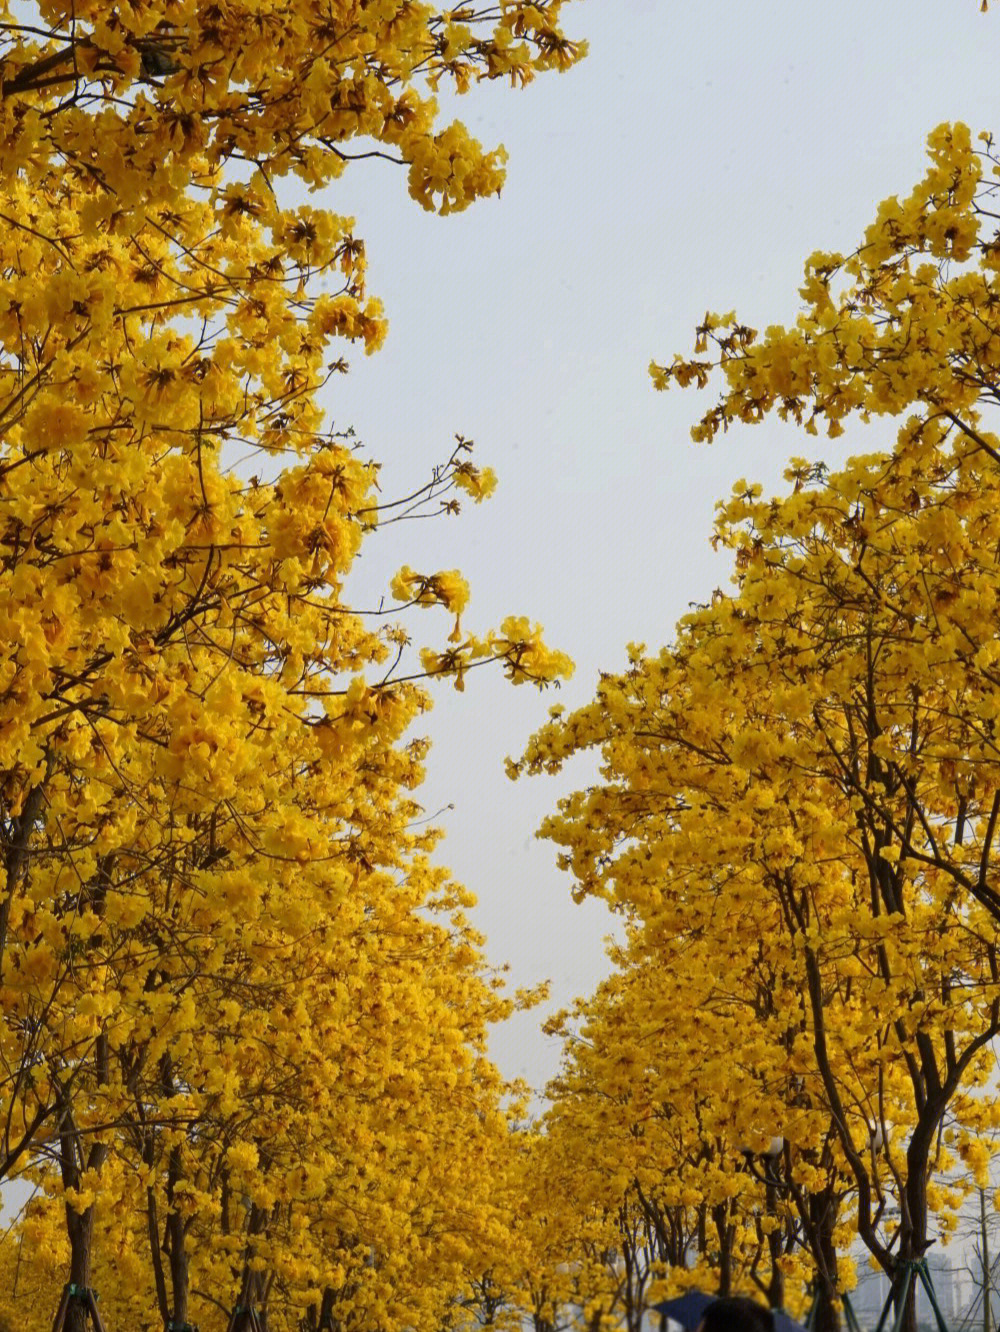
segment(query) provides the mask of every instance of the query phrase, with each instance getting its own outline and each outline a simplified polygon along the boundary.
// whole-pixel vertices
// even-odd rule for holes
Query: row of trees
[[[817,1292],[820,1326],[836,1326],[839,1295],[854,1279],[843,1252],[857,1236],[900,1293],[930,1245],[950,1231],[964,1191],[986,1185],[996,1125],[994,1038],[1000,1033],[1000,437],[990,428],[1000,400],[998,161],[991,139],[948,124],[929,136],[929,170],[909,198],[887,200],[853,255],[815,253],[808,261],[796,325],[757,333],[731,316],[706,316],[693,357],[651,367],[656,386],[723,384],[694,433],[698,440],[775,413],[811,434],[841,435],[851,418],[899,417],[895,441],[831,471],[815,460],[792,460],[781,495],[741,480],[718,510],[713,540],[734,553],[734,587],[684,616],[672,645],[655,654],[632,646],[626,671],[603,677],[593,703],[567,715],[558,706],[512,771],[553,771],[583,749],[600,752],[601,781],[567,798],[541,831],[558,844],[577,897],[599,896],[626,918],[614,976],[561,1022],[568,1048],[548,1119],[550,1137],[577,1143],[582,1196],[598,1199],[621,1272],[628,1272],[629,1215],[648,1222],[666,1268],[698,1262],[723,1289],[758,1286],[774,1305],[801,1305],[807,1280]]]
[[[504,1086],[484,1052],[488,1025],[511,1011],[464,915],[470,896],[429,859],[434,840],[413,797],[426,745],[405,733],[429,704],[423,680],[494,661],[515,681],[547,682],[570,668],[521,617],[477,637],[457,625],[469,591],[457,572],[399,574],[391,622],[351,604],[344,585],[359,549],[399,508],[378,491],[378,469],[328,424],[323,406],[346,340],[375,352],[386,331],[380,305],[366,293],[364,241],[316,193],[361,157],[404,164],[415,200],[444,214],[500,189],[503,150],[484,151],[459,124],[439,126],[433,89],[567,68],[583,52],[561,33],[559,0],[443,11],[422,2],[161,0],[111,6],[100,0],[2,1],[0,23],[0,1175],[7,1203],[32,1195],[0,1243],[0,1315],[14,1328],[83,1327],[228,1328],[437,1327],[493,1249],[508,1245],[509,1213],[490,1188],[510,1147]],[[404,510],[456,510],[458,494],[481,500],[494,484],[463,442]],[[457,620],[449,643],[411,663],[399,610],[440,604]]]
[[[500,188],[503,155],[436,121],[435,87],[567,68],[583,53],[560,30],[560,0],[439,11],[421,2],[157,0],[131,5],[44,0],[0,6],[0,1183],[32,1192],[0,1243],[0,1315],[20,1329],[98,1325],[213,1329],[454,1328],[468,1322],[637,1327],[659,1278],[761,1290],[773,1305],[800,1303],[813,1283],[822,1329],[836,1327],[855,1234],[899,1288],[988,1168],[1000,1111],[989,1091],[1000,1019],[1000,632],[1000,437],[989,428],[1000,399],[998,156],[959,125],[932,134],[928,174],[907,200],[889,199],[854,254],[810,257],[797,324],[758,335],[731,316],[705,318],[693,357],[651,367],[656,385],[724,383],[696,438],[772,414],[836,438],[853,416],[900,418],[894,444],[835,469],[793,460],[781,496],[742,481],[719,510],[714,539],[734,553],[735,589],[693,610],[661,653],[637,647],[586,708],[553,714],[512,771],[555,770],[581,749],[601,752],[601,782],[568,798],[546,826],[580,895],[604,897],[626,920],[610,979],[552,1025],[568,1046],[543,1124],[515,1131],[507,1089],[485,1054],[488,1027],[512,1009],[465,916],[471,897],[440,868],[414,796],[426,747],[408,731],[429,703],[424,680],[494,663],[515,682],[547,683],[570,669],[524,618],[481,636],[461,630],[469,589],[456,570],[398,573],[392,623],[351,604],[344,585],[358,552],[394,514],[484,498],[494,485],[463,439],[421,493],[397,504],[323,408],[343,338],[376,351],[386,329],[351,219],[293,201],[296,180],[318,192],[360,156],[401,162],[418,203],[448,213]],[[456,618],[449,641],[413,660],[398,611],[434,605]]]

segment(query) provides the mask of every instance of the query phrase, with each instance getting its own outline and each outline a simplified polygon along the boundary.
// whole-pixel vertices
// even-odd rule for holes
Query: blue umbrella
[[[690,1290],[683,1295],[651,1306],[653,1312],[663,1315],[681,1324],[689,1332],[694,1332],[701,1320],[706,1308],[719,1297],[696,1290]],[[774,1311],[775,1332],[807,1332],[803,1326],[782,1311]]]
[[[717,1297],[697,1290],[690,1290],[683,1295],[652,1306],[652,1311],[665,1316],[679,1323],[689,1332],[694,1332],[698,1325],[707,1306],[714,1302]]]
[[[806,1332],[804,1326],[782,1311],[774,1311],[774,1319],[776,1332]]]

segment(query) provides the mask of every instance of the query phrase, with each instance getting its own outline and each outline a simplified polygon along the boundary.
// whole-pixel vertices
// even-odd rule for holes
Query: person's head
[[[747,1297],[725,1297],[716,1300],[706,1307],[697,1332],[775,1332],[775,1321],[771,1310]]]

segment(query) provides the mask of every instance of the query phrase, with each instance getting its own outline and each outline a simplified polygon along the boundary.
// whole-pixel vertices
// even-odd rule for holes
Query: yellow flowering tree
[[[582,1195],[602,1190],[618,1201],[624,1215],[638,1213],[650,1236],[651,1276],[665,1277],[667,1291],[693,1283],[728,1294],[740,1289],[761,1292],[774,1308],[800,1305],[806,1278],[814,1276],[820,1299],[818,1326],[829,1327],[840,1288],[850,1275],[839,1263],[850,1189],[828,1116],[807,1087],[799,1044],[803,1026],[790,985],[768,968],[775,954],[750,942],[755,923],[741,920],[748,907],[703,876],[700,902],[684,898],[661,867],[656,876],[662,907],[655,930],[631,928],[626,946],[611,953],[617,969],[592,997],[556,1023],[566,1040],[565,1070],[551,1085],[550,1129],[568,1139]],[[726,921],[727,938],[705,924],[714,918]],[[627,1256],[629,1236],[625,1234],[620,1245]]]
[[[811,433],[839,435],[851,417],[900,416],[894,448],[852,459],[835,474],[812,460],[792,461],[786,493],[769,499],[743,481],[720,510],[714,539],[734,551],[737,589],[684,617],[674,646],[651,658],[635,648],[626,673],[603,680],[596,703],[566,718],[557,714],[529,748],[524,767],[555,767],[580,747],[601,747],[603,783],[570,799],[545,830],[562,844],[579,893],[599,893],[633,914],[654,957],[682,938],[706,940],[706,966],[741,966],[761,948],[783,1017],[799,1024],[787,1067],[804,1102],[821,1110],[835,1131],[838,1162],[854,1184],[859,1234],[899,1288],[928,1246],[933,1211],[947,1234],[957,1198],[938,1182],[955,1162],[948,1141],[982,1173],[994,1108],[979,1095],[998,1022],[996,835],[1000,801],[994,726],[997,707],[996,553],[1000,443],[989,427],[998,379],[995,157],[988,136],[977,150],[964,126],[944,126],[930,136],[928,174],[906,200],[886,200],[857,252],[810,257],[796,326],[757,333],[732,315],[705,317],[693,357],[651,367],[656,385],[724,383],[722,393],[693,432],[699,440],[775,412]],[[886,1225],[888,1201],[900,1209],[898,1222]]]
[[[794,465],[790,495],[766,503],[744,485],[719,517],[718,537],[737,546],[738,591],[684,618],[675,647],[649,659],[635,649],[629,672],[603,680],[596,704],[552,723],[532,742],[527,766],[553,766],[577,748],[599,743],[604,755],[604,783],[569,799],[545,831],[567,847],[564,859],[582,890],[610,896],[644,924],[644,946],[669,967],[682,944],[694,967],[703,949],[701,986],[726,992],[761,959],[767,999],[755,1030],[723,1034],[720,1077],[736,1056],[756,1063],[761,1038],[785,1053],[781,1083],[836,1132],[838,1159],[854,1181],[859,1234],[889,1273],[899,1277],[930,1243],[931,1178],[949,1163],[940,1136],[950,1115],[970,1129],[989,1127],[994,1108],[973,1093],[989,1072],[989,1042],[1000,1031],[995,919],[990,906],[996,762],[984,717],[996,703],[995,685],[972,659],[997,634],[993,616],[978,617],[994,572],[995,543],[981,543],[978,523],[996,512],[996,489],[975,487],[976,519],[962,524],[965,565],[954,546],[936,561],[938,522],[948,503],[884,505],[868,533],[853,535],[866,473],[883,485],[891,458],[855,459],[841,475],[804,480]],[[901,1210],[897,1229],[882,1227],[889,1196]],[[947,594],[955,580],[977,590],[965,600]],[[952,650],[952,634],[974,642],[968,657]],[[813,1151],[819,1144],[808,1114],[802,1145]],[[704,1054],[696,1066],[710,1078],[713,1064]]]
[[[360,157],[389,157],[408,168],[410,191],[422,205],[448,213],[500,188],[503,150],[484,151],[459,124],[438,126],[435,88],[565,68],[583,52],[560,31],[560,0],[447,13],[419,3],[64,4],[0,4],[0,272],[0,1001],[0,1178],[19,1176],[41,1189],[19,1233],[45,1237],[62,1270],[35,1269],[52,1305],[67,1281],[66,1326],[83,1328],[94,1271],[113,1272],[99,1246],[110,1245],[131,1283],[104,1303],[126,1316],[130,1294],[165,1325],[186,1326],[195,1289],[235,1332],[254,1310],[290,1327],[333,1303],[389,1325],[434,1322],[444,1296],[483,1261],[469,1235],[495,1233],[485,1192],[471,1202],[448,1143],[503,1143],[500,1085],[482,1053],[485,1025],[504,1013],[461,912],[463,899],[427,861],[434,838],[413,829],[424,742],[404,737],[428,698],[397,665],[408,635],[347,605],[342,587],[361,544],[392,506],[377,492],[377,469],[325,422],[319,395],[345,364],[344,340],[376,351],[386,331],[380,304],[365,293],[365,252],[351,221],[314,202],[288,206],[285,176],[318,191]],[[515,681],[546,682],[570,668],[528,620],[511,616],[495,634],[464,635],[457,621],[469,594],[460,574],[404,571],[393,587],[402,602],[442,606],[457,619],[445,652],[427,649],[418,676],[449,674],[459,687],[472,664],[499,661]],[[462,441],[417,502],[486,497],[494,482]],[[15,1310],[21,1325],[42,1314],[37,1290]],[[406,1283],[425,1291],[415,1312],[398,1298]],[[331,1143],[323,1115],[345,1131]]]

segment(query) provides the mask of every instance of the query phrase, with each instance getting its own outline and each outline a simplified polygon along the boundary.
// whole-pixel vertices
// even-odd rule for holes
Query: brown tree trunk
[[[719,1279],[718,1296],[727,1298],[732,1292],[732,1248],[733,1232],[730,1223],[729,1202],[716,1205],[712,1209],[712,1217],[717,1233],[719,1248]]]
[[[336,1297],[335,1291],[329,1287],[325,1287],[320,1310],[319,1332],[335,1332],[334,1310]]]
[[[70,1265],[69,1282],[79,1292],[85,1292],[91,1285],[93,1236],[96,1206],[92,1203],[80,1214],[67,1202],[65,1209],[66,1226],[70,1249]],[[78,1189],[84,1169],[100,1170],[107,1155],[107,1147],[99,1143],[92,1144],[86,1158],[82,1158],[82,1149],[70,1110],[66,1107],[61,1116],[59,1130],[60,1171],[64,1187]],[[66,1332],[85,1332],[91,1322],[90,1310],[82,1298],[70,1298],[65,1324]],[[98,1066],[103,1067],[103,1056],[106,1052],[106,1040],[102,1036],[98,1042]]]
[[[840,1332],[841,1318],[838,1304],[840,1295],[838,1257],[834,1236],[840,1205],[836,1179],[832,1179],[821,1191],[807,1194],[796,1192],[796,1204],[802,1226],[803,1243],[812,1258],[814,1267],[813,1288],[814,1309],[813,1314],[813,1332]]]
[[[841,1323],[839,1310],[835,1302],[835,1292],[831,1291],[825,1283],[821,1283],[816,1295],[816,1302],[812,1326],[812,1332],[840,1332]]]
[[[907,1150],[907,1177],[901,1200],[901,1222],[896,1264],[897,1288],[902,1291],[908,1272],[910,1277],[905,1293],[894,1299],[894,1308],[898,1316],[901,1298],[906,1300],[900,1332],[917,1332],[917,1296],[918,1280],[911,1265],[923,1257],[928,1247],[927,1235],[928,1217],[927,1188],[928,1165],[933,1136],[946,1106],[943,1096],[939,1096],[928,1102],[912,1133]]]
[[[81,1136],[76,1127],[67,1093],[63,1093],[59,1123],[59,1162],[61,1178],[64,1188],[78,1190],[85,1171],[99,1171],[107,1158],[109,1147],[98,1141],[92,1142],[85,1155]],[[80,1293],[85,1293],[91,1286],[92,1253],[95,1213],[93,1202],[80,1214],[67,1202],[65,1208],[67,1235],[70,1246],[70,1284]],[[91,1312],[86,1301],[75,1295],[69,1302],[65,1325],[66,1332],[84,1332],[92,1322]],[[106,1086],[109,1079],[109,1061],[110,1049],[106,1033],[96,1038],[94,1049],[95,1080],[98,1087]]]
[[[916,1290],[917,1282],[911,1279],[904,1293],[906,1262],[901,1255],[893,1279],[891,1321],[893,1325],[898,1317],[901,1303],[906,1301],[899,1332],[917,1332]]]
[[[247,1240],[244,1255],[243,1268],[239,1283],[239,1291],[227,1332],[252,1332],[254,1319],[262,1331],[266,1332],[267,1322],[265,1274],[251,1270],[250,1262],[254,1255],[254,1239],[265,1232],[272,1215],[252,1202],[247,1222]]]
[[[982,1276],[983,1310],[982,1332],[993,1332],[993,1325],[991,1301],[992,1287],[986,1205],[986,1190],[978,1189],[980,1205],[980,1252]]]
[[[532,1332],[555,1332],[555,1327],[559,1317],[557,1308],[554,1313],[554,1317],[549,1315],[553,1307],[549,1299],[549,1288],[544,1285],[530,1288],[531,1300],[531,1322]]]
[[[94,1219],[94,1208],[92,1204],[82,1215],[77,1213],[67,1204],[66,1211],[67,1231],[71,1250],[69,1280],[79,1293],[91,1287],[92,1269],[92,1246]],[[92,1332],[89,1308],[82,1298],[72,1296],[68,1305],[64,1332]]]
[[[169,1258],[173,1312],[171,1321],[176,1325],[185,1325],[188,1321],[189,1282],[188,1259],[186,1248],[187,1226],[182,1215],[176,1210],[175,1189],[182,1176],[180,1147],[175,1145],[170,1152],[168,1162],[168,1199],[171,1209],[168,1215],[166,1226],[169,1248]]]
[[[783,1309],[785,1294],[784,1274],[780,1265],[783,1247],[780,1224],[767,1235],[770,1272],[767,1291],[768,1306],[772,1309]],[[769,1217],[777,1219],[777,1191],[774,1183],[769,1180],[765,1187],[765,1214]]]
[[[823,1198],[823,1210],[817,1219],[814,1234],[816,1248],[815,1291],[815,1310],[813,1319],[812,1332],[840,1332],[841,1320],[838,1305],[839,1284],[838,1257],[833,1238],[833,1228],[836,1218],[836,1207],[828,1200]]]

